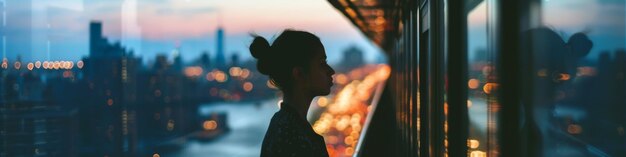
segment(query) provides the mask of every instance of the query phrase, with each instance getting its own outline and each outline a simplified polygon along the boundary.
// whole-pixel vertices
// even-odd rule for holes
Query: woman
[[[261,157],[280,157],[284,156],[311,157],[315,157],[328,156],[325,143],[323,137],[314,132],[311,126],[306,119],[308,110],[311,102],[315,96],[328,95],[333,84],[332,75],[336,72],[326,63],[326,57],[324,48],[318,37],[308,32],[289,30],[285,30],[279,35],[271,45],[265,38],[256,35],[250,47],[251,55],[257,59],[257,68],[260,73],[269,76],[271,83],[280,89],[283,93],[283,100],[280,106],[280,110],[274,114],[264,138],[261,153]]]
[[[576,97],[576,93],[572,81],[576,79],[576,74],[579,61],[587,56],[593,46],[593,43],[584,32],[575,33],[566,41],[555,31],[547,27],[539,27],[525,31],[522,37],[523,42],[521,48],[524,59],[520,59],[528,70],[524,71],[520,82],[524,92],[522,93],[524,106],[523,110],[525,117],[524,125],[528,131],[528,142],[533,144],[527,156],[554,156],[556,155],[546,155],[557,152],[550,152],[560,145],[553,139],[561,134],[552,128],[569,128],[560,122],[555,115],[557,104],[565,105],[570,104],[579,104],[575,101],[570,103],[567,97]],[[595,132],[600,130],[598,126],[584,133]],[[562,93],[562,98],[558,98],[558,93]],[[579,95],[578,97],[585,97],[585,95]],[[555,126],[553,127],[543,127],[545,126]],[[604,133],[598,133],[599,136]]]

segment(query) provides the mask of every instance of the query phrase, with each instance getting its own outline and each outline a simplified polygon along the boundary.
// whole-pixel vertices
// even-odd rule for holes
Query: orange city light
[[[77,64],[76,64],[79,69],[82,69],[84,65],[84,62],[82,61],[78,61]]]
[[[35,68],[39,69],[41,66],[41,62],[40,61],[36,61],[34,65],[35,67]]]
[[[480,81],[476,79],[470,79],[468,82],[468,87],[471,89],[477,89],[479,87],[480,83]]]
[[[27,66],[28,71],[29,70],[33,70],[34,66],[34,64],[32,63],[28,63]]]
[[[241,75],[242,73],[242,69],[239,67],[232,67],[229,69],[229,73],[231,76],[235,76],[236,77]]]
[[[221,71],[216,71],[215,78],[215,80],[221,83],[227,81],[228,79],[226,73],[225,73]]]
[[[322,107],[326,107],[328,104],[328,98],[327,98],[323,96],[321,97],[319,97],[317,101],[318,106]]]
[[[480,144],[478,140],[477,140],[472,139],[468,140],[468,147],[472,149],[474,149],[478,148]]]
[[[203,128],[206,130],[215,130],[217,127],[217,122],[213,120],[207,120],[209,121],[205,121],[203,124]]]
[[[250,82],[245,82],[243,85],[243,87],[244,91],[249,92],[253,89],[253,84]]]
[[[21,66],[21,62],[17,61],[19,62],[15,62],[14,64],[14,68],[19,70]]]
[[[497,88],[498,84],[494,83],[486,83],[483,87],[483,91],[487,94],[491,94],[493,90],[494,91]]]

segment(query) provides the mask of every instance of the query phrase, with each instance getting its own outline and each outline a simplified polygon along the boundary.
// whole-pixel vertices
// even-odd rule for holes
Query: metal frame
[[[446,156],[444,141],[447,135],[448,155],[453,157],[468,156],[467,142],[469,131],[469,118],[467,104],[468,55],[467,48],[467,13],[482,1],[486,1],[490,7],[488,14],[489,22],[488,26],[490,49],[496,60],[500,86],[498,90],[499,103],[502,107],[498,115],[497,138],[500,156],[514,157],[532,155],[534,150],[528,146],[534,143],[523,139],[529,131],[520,124],[524,116],[520,113],[522,108],[519,82],[521,68],[519,46],[520,31],[538,23],[538,9],[530,9],[538,6],[540,0],[518,1],[494,0],[462,0],[458,1],[430,0],[393,0],[384,2],[385,17],[390,23],[385,31],[384,40],[376,42],[389,54],[392,67],[392,75],[388,83],[391,88],[384,93],[390,100],[385,99],[389,105],[385,106],[395,112],[391,119],[395,120],[394,138],[395,150],[395,156]],[[444,131],[444,99],[447,95],[448,106],[448,135]],[[337,0],[327,0],[348,16]],[[368,37],[373,38],[368,30],[361,29]],[[355,9],[372,7],[350,5]],[[364,20],[361,15],[358,19],[349,19],[356,25],[355,20]],[[447,92],[445,86],[448,82]]]
[[[496,13],[498,17],[496,22],[498,30],[496,33],[496,40],[501,42],[496,47],[498,73],[500,85],[499,94],[499,101],[502,107],[499,117],[498,131],[500,132],[498,139],[501,150],[502,156],[512,157],[525,156],[520,148],[524,144],[520,143],[523,139],[522,135],[521,125],[519,117],[523,115],[520,112],[521,105],[520,90],[521,88],[519,83],[521,76],[517,71],[521,69],[519,65],[520,50],[519,49],[520,27],[521,7],[519,7],[519,1],[498,1],[496,5]]]
[[[446,29],[445,18],[446,14],[445,3],[441,0],[428,1],[430,9],[430,22],[431,26],[430,29],[431,35],[429,35],[430,45],[430,50],[424,53],[429,53],[430,71],[431,69],[430,90],[431,94],[430,109],[431,117],[430,133],[431,137],[430,144],[430,156],[442,157],[445,156],[446,152],[444,144],[445,136],[444,127],[445,117],[444,113],[445,79],[445,71],[446,63],[445,65],[446,42]]]
[[[419,37],[419,47],[418,51],[419,63],[419,80],[420,84],[419,89],[420,105],[419,103],[420,109],[419,115],[420,119],[420,126],[419,130],[420,144],[419,155],[425,157],[430,156],[430,141],[431,137],[430,132],[430,107],[430,86],[429,88],[430,80],[430,64],[429,62],[430,54],[426,52],[430,51],[429,35],[430,31],[428,30],[430,26],[429,15],[429,11],[427,2],[424,2],[419,9],[420,14]]]
[[[468,156],[467,151],[467,143],[469,131],[469,116],[467,104],[468,96],[468,87],[466,83],[468,79],[468,67],[467,32],[467,5],[462,1],[449,1],[448,8],[448,27],[447,25],[448,37],[447,39],[448,43],[447,68],[448,80],[448,129],[449,157],[455,157]]]

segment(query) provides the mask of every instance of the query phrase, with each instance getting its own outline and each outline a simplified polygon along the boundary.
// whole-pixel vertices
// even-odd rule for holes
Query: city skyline
[[[381,51],[363,36],[347,19],[335,13],[331,6],[322,1],[318,2],[308,3],[281,1],[270,1],[266,3],[235,1],[230,2],[196,1],[192,0],[182,1],[174,1],[162,0],[162,4],[151,1],[136,0],[118,1],[98,1],[66,0],[53,3],[35,1],[19,1],[7,0],[3,11],[7,12],[7,26],[3,35],[7,35],[7,46],[2,53],[11,61],[19,54],[24,61],[48,60],[79,60],[87,55],[89,50],[87,39],[88,29],[88,23],[92,21],[101,21],[103,25],[103,35],[109,37],[111,43],[120,42],[121,45],[132,49],[136,56],[144,58],[143,62],[146,63],[159,54],[171,55],[174,49],[180,50],[183,60],[187,62],[207,51],[213,59],[216,54],[216,36],[218,24],[224,27],[224,50],[225,56],[230,56],[235,53],[239,54],[242,60],[252,59],[247,50],[252,39],[250,34],[255,33],[266,37],[270,39],[284,29],[291,28],[313,32],[321,38],[329,55],[329,63],[338,62],[342,51],[351,46],[356,45],[364,49],[366,61],[376,61]],[[29,37],[14,39],[10,35],[23,34],[30,31]],[[283,16],[285,12],[295,12],[293,16]],[[30,23],[21,22],[25,18],[31,18]],[[299,17],[313,14],[310,18],[303,19]],[[15,18],[25,13],[26,17]],[[32,50],[23,50],[27,46]]]
[[[520,156],[626,156],[626,96],[626,0],[564,0],[508,1],[469,0],[455,1],[419,0],[14,0],[0,0],[0,125],[0,156],[84,156],[117,157],[151,156],[156,157],[233,156],[252,157],[272,151],[285,152],[287,145],[303,145],[314,150],[299,150],[295,153],[325,150],[329,157],[368,156],[459,156],[477,157]],[[254,40],[255,57],[251,56],[249,48],[255,36],[263,36],[271,45],[280,34],[280,40],[289,40],[289,54],[266,54],[280,49],[276,46],[268,48],[264,40]],[[298,109],[299,124],[282,125],[281,113],[292,112],[291,108]],[[306,31],[319,36],[325,52],[319,52],[317,39],[281,32],[286,29]],[[294,126],[305,129],[305,136],[290,133]],[[289,56],[312,49],[316,50],[311,55]],[[288,140],[280,135],[299,138],[294,141]]]

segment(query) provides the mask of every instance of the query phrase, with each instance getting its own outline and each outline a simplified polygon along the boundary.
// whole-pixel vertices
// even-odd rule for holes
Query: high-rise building
[[[352,46],[345,50],[343,54],[343,58],[337,70],[342,72],[351,70],[352,69],[356,68],[365,64],[362,50],[355,46]]]
[[[80,115],[86,117],[80,118],[90,122],[83,122],[80,124],[86,124],[88,128],[95,128],[95,130],[88,132],[84,132],[83,138],[88,142],[83,145],[87,151],[81,152],[86,156],[137,156],[137,138],[135,114],[136,114],[136,75],[141,63],[140,59],[133,56],[132,52],[123,47],[119,43],[109,44],[106,39],[102,34],[102,23],[93,21],[90,25],[90,56],[84,59],[84,69],[85,78],[88,83],[90,96],[91,100],[88,106],[83,104]]]
[[[78,133],[77,117],[77,110],[67,104],[50,101],[48,95],[50,86],[42,82],[41,75],[38,75],[31,71],[10,70],[5,73],[1,80],[3,85],[2,90],[4,93],[0,99],[0,156],[77,156],[78,140],[74,135]]]
[[[104,49],[102,44],[106,42],[103,36],[102,35],[102,24],[103,23],[94,21],[90,23],[89,28],[90,35],[89,38],[90,56],[94,57],[100,55],[102,50]]]
[[[173,65],[172,65],[174,70],[178,72],[180,72],[183,68],[182,54],[181,51],[180,47],[177,47],[174,54],[173,55]]]
[[[210,63],[211,63],[210,59],[209,54],[207,51],[203,51],[202,55],[199,57],[198,64],[200,64],[204,70],[205,69],[210,70]]]
[[[239,57],[240,59],[238,52],[237,54],[236,52],[232,54],[231,57],[231,64],[229,65],[234,66],[240,66],[239,63],[240,65],[239,60],[240,60]]]
[[[125,56],[132,57],[133,52],[122,46],[119,41],[112,44],[108,43],[108,39],[103,36],[102,31],[103,26],[101,22],[97,21],[92,21],[89,28],[90,32],[90,57],[93,58],[111,57],[115,58],[119,58]]]
[[[6,102],[0,103],[0,139],[0,156],[69,156],[67,157],[77,156],[77,137],[75,137],[77,124],[76,117],[77,110],[67,110],[55,105],[38,101],[17,101],[13,102]]]
[[[215,62],[215,66],[216,68],[224,70],[226,67],[224,50],[224,30],[222,26],[218,26],[217,33],[216,32],[217,40],[217,44],[216,46],[217,48]]]
[[[174,59],[173,63],[169,63],[165,54],[160,54],[156,56],[154,65],[149,70],[143,71],[138,74],[139,80],[147,80],[138,82],[138,87],[137,91],[142,105],[149,106],[137,111],[138,115],[138,126],[137,130],[141,133],[141,138],[142,144],[140,150],[142,155],[153,155],[149,153],[159,153],[161,147],[167,147],[173,145],[180,144],[175,139],[179,137],[190,133],[194,131],[192,127],[195,126],[196,114],[195,97],[190,94],[204,93],[193,89],[200,88],[196,81],[184,77],[181,71],[176,70],[176,65],[182,65],[181,59]]]

